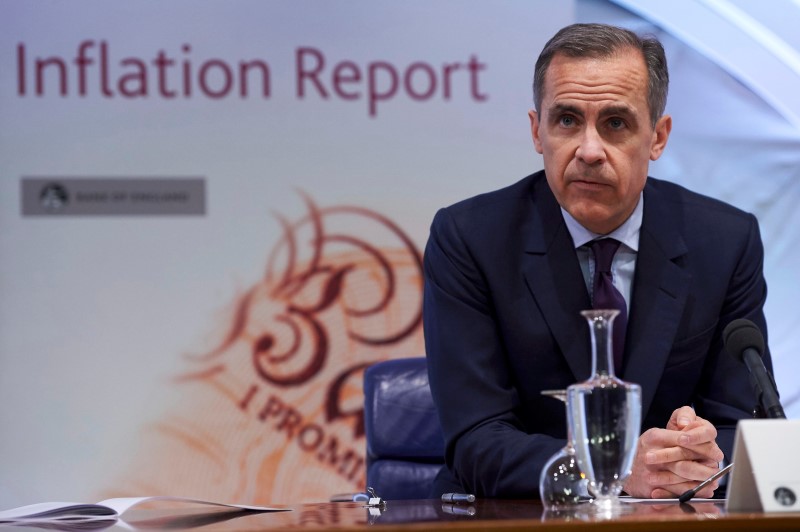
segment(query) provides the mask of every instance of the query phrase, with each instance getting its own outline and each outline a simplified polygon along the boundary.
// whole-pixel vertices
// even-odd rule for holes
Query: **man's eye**
[[[574,117],[567,115],[563,115],[565,116],[560,117],[560,122],[559,120],[560,125],[567,127],[571,127],[575,124],[575,120]]]
[[[614,130],[617,130],[622,129],[626,126],[624,120],[617,118],[613,118],[608,121],[608,123],[609,127]]]

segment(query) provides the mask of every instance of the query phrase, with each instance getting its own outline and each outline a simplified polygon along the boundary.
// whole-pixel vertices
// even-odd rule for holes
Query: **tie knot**
[[[590,246],[594,254],[596,267],[599,272],[610,272],[613,258],[620,245],[620,242],[611,238],[604,238],[592,242]]]

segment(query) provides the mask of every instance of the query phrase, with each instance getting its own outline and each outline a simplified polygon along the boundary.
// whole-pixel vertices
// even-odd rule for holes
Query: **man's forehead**
[[[630,49],[627,53],[601,57],[586,57],[576,58],[561,54],[557,54],[549,66],[543,89],[543,103],[548,100],[546,107],[565,104],[579,105],[589,103],[607,106],[627,106],[632,108],[646,102],[648,90],[648,72],[642,56],[637,50]]]
[[[550,62],[545,74],[545,86],[551,83],[555,75],[559,75],[568,79],[578,80],[601,79],[610,79],[616,73],[635,76],[637,81],[644,81],[646,85],[649,74],[645,59],[641,51],[633,48],[625,48],[605,55],[573,57],[564,53],[556,53]]]

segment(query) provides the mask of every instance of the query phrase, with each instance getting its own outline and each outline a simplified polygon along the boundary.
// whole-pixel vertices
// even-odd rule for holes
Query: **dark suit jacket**
[[[545,461],[565,443],[565,407],[558,400],[539,395],[544,389],[562,389],[591,375],[589,328],[579,311],[590,307],[589,296],[571,238],[543,172],[538,172],[506,188],[463,201],[436,213],[425,253],[424,328],[431,387],[445,436],[447,469],[466,492],[492,497],[530,497],[538,492],[539,473]],[[650,177],[644,189],[644,210],[626,340],[625,362],[618,376],[642,386],[642,430],[665,426],[674,409],[688,404],[718,428],[718,444],[730,460],[736,421],[750,416],[756,402],[745,366],[724,352],[720,332],[735,318],[749,318],[767,335],[763,310],[767,290],[762,271],[763,251],[756,218],[731,206]],[[771,368],[768,352],[764,361]]]

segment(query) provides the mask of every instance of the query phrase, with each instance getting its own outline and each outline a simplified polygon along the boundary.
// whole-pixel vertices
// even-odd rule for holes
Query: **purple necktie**
[[[595,257],[595,268],[593,284],[593,309],[616,309],[620,311],[619,315],[613,321],[613,343],[614,371],[617,375],[621,374],[627,321],[627,306],[624,298],[613,284],[611,269],[612,260],[620,244],[617,240],[608,238],[593,241],[590,245]]]

